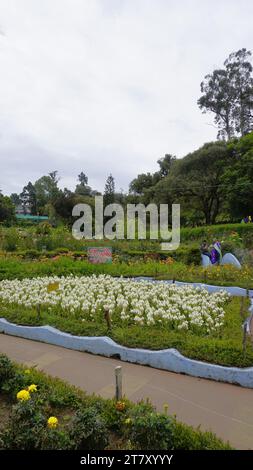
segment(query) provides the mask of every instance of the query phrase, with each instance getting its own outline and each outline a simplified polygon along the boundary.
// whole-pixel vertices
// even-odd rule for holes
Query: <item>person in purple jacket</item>
[[[220,264],[222,259],[221,243],[217,240],[216,240],[213,245],[213,246],[211,250],[211,263],[214,264]]]

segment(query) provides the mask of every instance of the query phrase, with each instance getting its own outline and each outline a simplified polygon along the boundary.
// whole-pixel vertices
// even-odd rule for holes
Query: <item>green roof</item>
[[[27,220],[40,221],[47,220],[50,218],[47,216],[36,216],[28,214],[16,214],[16,218],[19,219],[23,220]]]

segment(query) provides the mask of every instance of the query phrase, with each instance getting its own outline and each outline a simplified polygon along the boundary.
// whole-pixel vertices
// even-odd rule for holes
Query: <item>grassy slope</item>
[[[136,240],[117,240],[113,241],[109,240],[74,240],[69,229],[63,227],[53,228],[47,235],[39,234],[37,225],[27,226],[15,225],[17,226],[9,227],[0,226],[0,249],[5,249],[5,244],[6,237],[10,237],[15,243],[18,249],[27,249],[36,248],[35,237],[38,241],[38,236],[49,237],[51,249],[62,247],[66,247],[72,249],[82,249],[84,246],[107,245],[111,246],[113,244],[117,248],[147,249],[153,247],[158,246],[158,242],[153,240],[151,242],[148,238],[149,234],[149,230],[147,228],[147,240],[139,240],[136,232]],[[204,238],[211,239],[215,237],[222,239],[228,237],[232,232],[236,232],[242,237],[253,234],[253,224],[230,223],[228,224],[219,224],[207,226],[189,227],[181,227],[181,240],[183,243],[191,240],[199,241]],[[24,238],[22,234],[26,235]]]

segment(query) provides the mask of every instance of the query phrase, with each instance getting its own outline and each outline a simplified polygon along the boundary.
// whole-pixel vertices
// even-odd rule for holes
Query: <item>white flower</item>
[[[97,322],[104,321],[103,313],[105,309],[109,311],[112,321],[117,323],[121,321],[125,324],[152,325],[161,324],[169,329],[184,330],[190,330],[202,334],[214,333],[222,328],[225,314],[224,307],[230,296],[225,290],[210,294],[203,288],[197,288],[187,285],[179,286],[161,282],[155,283],[146,281],[138,282],[130,279],[114,278],[105,275],[86,277],[76,277],[72,275],[65,277],[53,276],[20,280],[5,280],[0,282],[0,303],[18,305],[28,308],[33,308],[38,305],[56,315],[66,316],[73,315],[81,321],[90,320]],[[54,291],[48,292],[48,284],[59,283],[59,288]]]

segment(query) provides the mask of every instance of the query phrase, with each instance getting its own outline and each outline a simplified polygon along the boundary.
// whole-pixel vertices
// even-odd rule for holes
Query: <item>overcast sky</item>
[[[212,125],[212,115],[201,114],[196,102],[200,94],[200,82],[206,74],[221,66],[229,53],[244,47],[251,50],[253,42],[253,0],[22,0],[0,0],[0,188],[4,193],[19,192],[29,180],[34,181],[50,171],[59,170],[61,178],[60,185],[75,188],[77,174],[83,171],[89,176],[89,185],[102,191],[106,177],[110,172],[115,176],[117,189],[127,189],[130,181],[139,173],[156,170],[156,161],[168,152],[181,157],[208,141],[215,139],[217,131]]]

